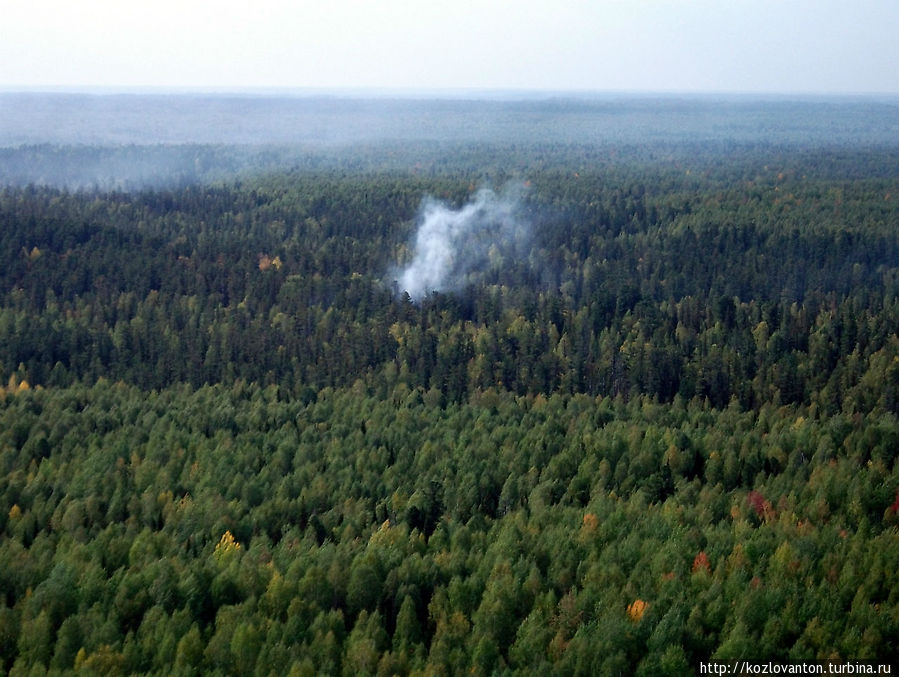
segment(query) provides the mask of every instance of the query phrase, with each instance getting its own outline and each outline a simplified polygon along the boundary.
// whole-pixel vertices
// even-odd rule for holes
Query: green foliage
[[[893,429],[881,414],[821,419],[811,408],[711,409],[699,401],[675,407],[640,399],[625,403],[559,394],[546,398],[493,392],[489,410],[476,401],[443,409],[417,402],[381,400],[349,390],[321,391],[315,403],[261,397],[259,389],[243,385],[147,393],[136,388],[99,382],[96,386],[38,390],[6,399],[0,408],[3,427],[35,408],[54,421],[77,401],[82,412],[55,452],[19,479],[14,470],[4,480],[4,500],[20,507],[8,527],[38,510],[39,534],[31,541],[10,528],[2,553],[7,604],[0,618],[6,663],[70,669],[84,648],[83,662],[146,673],[174,666],[185,674],[215,670],[250,672],[263,661],[286,672],[310,658],[316,670],[375,674],[383,668],[492,671],[547,666],[570,671],[626,669],[654,673],[712,656],[743,656],[749,646],[773,656],[889,655],[898,631],[893,612],[895,519],[891,510],[899,483],[894,460],[876,457],[877,436]],[[258,462],[259,435],[253,424],[223,435],[215,414],[221,406],[244,412],[253,406],[272,427],[265,444],[298,449],[262,501],[223,500],[221,487],[267,475],[270,462]],[[651,444],[663,449],[668,440],[696,452],[699,471],[690,479],[679,474],[666,497],[652,499],[644,487],[657,467],[635,461]],[[107,506],[117,490],[137,496],[137,486],[163,504],[158,518],[135,498],[120,515],[101,510],[92,528],[98,536],[79,542],[83,523],[47,518],[81,495]],[[420,485],[437,487],[438,523],[429,537],[419,531],[417,514],[395,508]],[[393,440],[395,461],[386,463],[346,434],[362,418],[368,437]],[[526,468],[534,487],[500,513],[495,511],[502,485]],[[470,468],[485,448],[493,449],[493,503]],[[712,459],[732,452],[736,461],[732,488],[724,489]],[[744,439],[756,439],[761,458],[779,450],[797,459],[769,468],[754,461],[756,450]],[[302,487],[320,475],[331,479],[312,503]],[[537,466],[542,437],[549,431],[553,454]],[[581,489],[577,478],[595,475],[601,464],[610,467],[604,477]],[[420,452],[447,443],[446,453],[423,460]],[[121,422],[97,432],[97,419],[111,417]],[[127,553],[116,555],[105,544],[130,543]],[[141,467],[156,457],[154,474],[142,478]],[[19,453],[4,446],[3,463]],[[190,517],[208,503],[205,519]],[[175,446],[164,441],[177,429]]]
[[[460,205],[482,177],[462,160],[423,171],[305,171],[247,179],[243,183],[138,193],[69,193],[33,188],[0,190],[2,289],[0,307],[0,563],[0,669],[16,674],[81,672],[87,674],[683,674],[710,657],[843,658],[890,657],[898,651],[899,427],[899,198],[894,151],[739,149],[726,157],[711,147],[654,162],[625,151],[616,165],[587,148],[520,150],[520,176],[533,184],[525,202],[537,225],[527,260],[509,262],[462,288],[413,303],[384,284],[385,270],[407,258],[415,211],[426,192]]]

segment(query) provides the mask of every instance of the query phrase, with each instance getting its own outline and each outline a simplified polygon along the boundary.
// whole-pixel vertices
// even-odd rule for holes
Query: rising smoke
[[[405,290],[413,299],[419,300],[432,291],[445,291],[455,289],[502,264],[506,257],[520,254],[530,234],[527,220],[523,217],[521,203],[523,185],[514,184],[497,193],[489,189],[482,189],[476,193],[473,200],[456,210],[432,198],[427,198],[422,202],[415,239],[413,259],[407,266],[396,273],[400,290]]]

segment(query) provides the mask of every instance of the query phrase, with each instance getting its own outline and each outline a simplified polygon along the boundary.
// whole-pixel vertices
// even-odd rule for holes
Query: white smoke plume
[[[397,281],[400,288],[417,300],[434,291],[452,290],[491,268],[501,265],[504,258],[520,254],[529,234],[528,222],[523,218],[521,206],[522,185],[508,185],[500,194],[488,189],[479,190],[472,201],[455,210],[432,198],[425,198],[420,211],[418,229],[415,236],[413,260],[403,269],[398,271]]]

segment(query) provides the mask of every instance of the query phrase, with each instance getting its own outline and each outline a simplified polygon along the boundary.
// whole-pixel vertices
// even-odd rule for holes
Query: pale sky
[[[227,90],[246,88],[421,88],[828,94],[899,94],[899,0],[461,0],[439,2],[417,0],[0,0],[0,88],[195,88]]]

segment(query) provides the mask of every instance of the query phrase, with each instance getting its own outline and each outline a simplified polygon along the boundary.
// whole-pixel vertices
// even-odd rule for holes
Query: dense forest
[[[889,659],[899,648],[899,144],[730,141],[723,139],[632,142],[388,142],[326,152],[219,146],[124,147],[24,146],[4,149],[6,185],[0,192],[0,667],[15,674],[492,675],[689,674],[706,658]],[[512,248],[499,237],[463,276],[418,298],[400,287],[397,272],[413,260],[426,199],[460,211],[483,189],[514,185],[524,237]],[[11,158],[44,169],[94,153],[97,159],[164,156],[186,170],[166,186],[71,188],[17,181]]]

